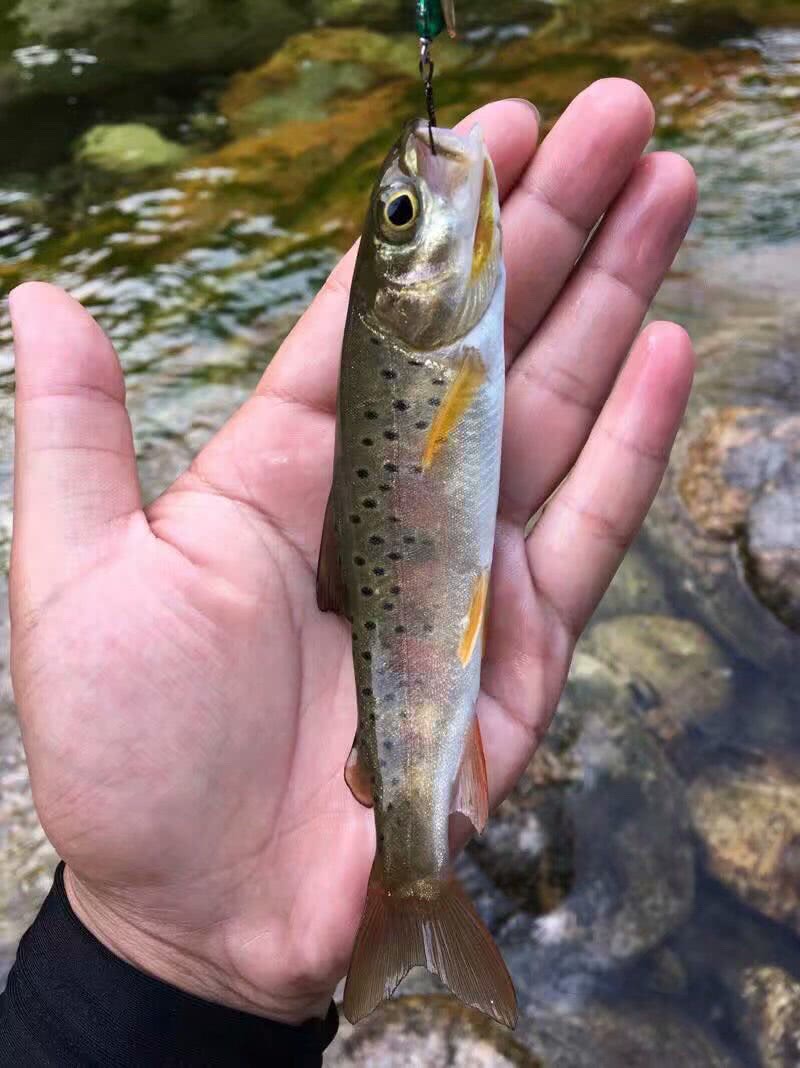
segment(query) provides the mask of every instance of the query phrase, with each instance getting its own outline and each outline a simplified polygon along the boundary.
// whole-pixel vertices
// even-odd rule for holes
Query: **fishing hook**
[[[420,55],[419,68],[424,86],[428,120],[430,146],[432,153],[436,156],[436,149],[433,132],[433,128],[437,125],[434,99],[433,82],[435,67],[430,52],[431,39],[424,37],[420,37]]]

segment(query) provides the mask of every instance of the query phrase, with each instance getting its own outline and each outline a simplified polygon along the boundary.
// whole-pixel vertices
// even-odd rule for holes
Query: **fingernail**
[[[541,123],[541,114],[537,106],[527,99],[523,98],[508,98],[513,102],[518,102],[526,106],[533,111],[537,118],[537,122]]]

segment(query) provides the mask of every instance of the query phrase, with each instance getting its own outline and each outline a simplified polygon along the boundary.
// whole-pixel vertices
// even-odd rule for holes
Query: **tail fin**
[[[436,897],[403,897],[388,892],[381,882],[380,860],[376,858],[346,983],[343,1006],[346,1017],[353,1023],[368,1015],[385,999],[389,997],[413,967],[422,965],[440,978],[461,1001],[478,1009],[513,1030],[517,1021],[517,1001],[512,981],[496,945],[465,893],[453,877],[441,883]]]

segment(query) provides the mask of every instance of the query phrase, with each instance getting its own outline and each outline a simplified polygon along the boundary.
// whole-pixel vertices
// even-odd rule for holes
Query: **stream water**
[[[574,95],[596,77],[620,74],[644,84],[659,112],[654,146],[681,150],[699,171],[701,198],[697,220],[653,311],[689,327],[700,358],[697,390],[666,484],[649,521],[580,648],[556,725],[520,787],[462,863],[462,871],[504,948],[520,990],[524,1020],[513,1041],[431,995],[428,982],[356,1032],[344,1025],[329,1063],[597,1065],[799,1065],[800,1049],[800,490],[800,2],[793,0],[460,0],[464,31],[458,43],[439,43],[441,119],[445,124],[497,95],[528,97],[550,125]],[[57,282],[87,304],[114,340],[124,364],[145,496],[160,493],[249,392],[289,328],[357,232],[375,167],[420,96],[408,3],[386,0],[6,0],[0,6],[0,294],[29,277]],[[54,859],[34,815],[16,725],[4,641],[0,649],[0,974],[47,887]],[[6,572],[10,539],[13,364],[5,305],[0,313],[0,566]]]

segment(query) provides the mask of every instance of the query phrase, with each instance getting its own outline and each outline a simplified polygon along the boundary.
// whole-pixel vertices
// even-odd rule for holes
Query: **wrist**
[[[202,1000],[286,1024],[297,1025],[312,1019],[325,1017],[330,1007],[334,988],[322,984],[317,988],[296,993],[284,988],[267,990],[251,984],[230,962],[236,955],[227,951],[225,932],[218,928],[210,932],[192,932],[176,927],[169,929],[164,925],[134,914],[132,910],[98,893],[78,877],[68,866],[64,869],[64,884],[68,900],[74,914],[92,935],[118,958],[140,971]]]

